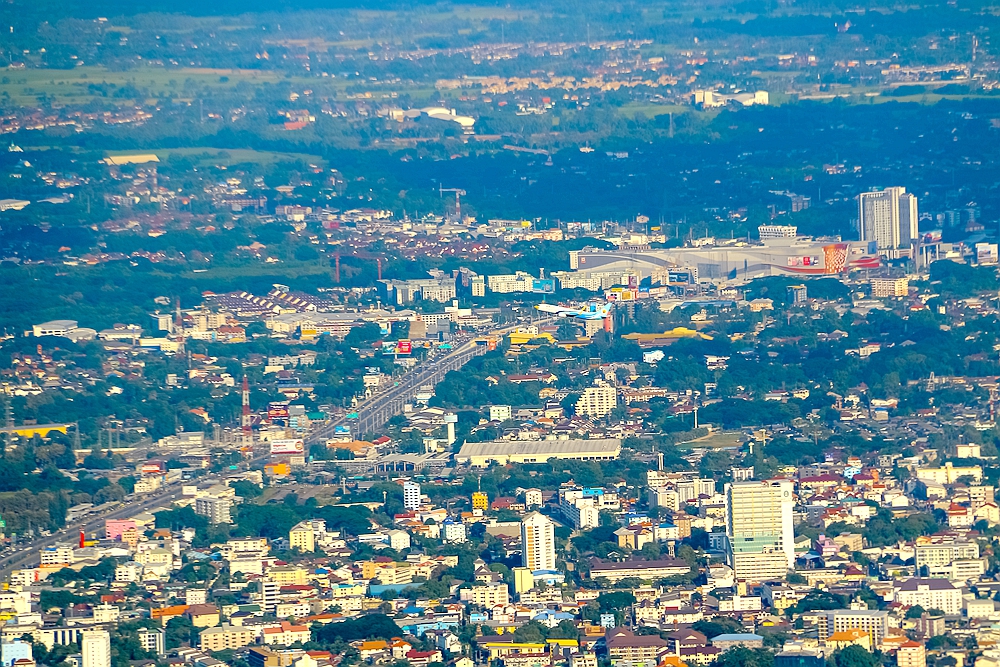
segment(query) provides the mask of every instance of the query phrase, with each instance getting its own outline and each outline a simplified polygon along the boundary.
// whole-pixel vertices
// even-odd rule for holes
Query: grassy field
[[[701,448],[718,449],[735,448],[740,446],[743,441],[743,434],[739,431],[719,431],[693,440],[680,443],[677,446],[682,449],[690,449]]]
[[[199,166],[228,166],[251,163],[269,165],[284,162],[300,161],[325,167],[326,163],[320,156],[301,153],[292,153],[268,151],[260,151],[249,149],[228,149],[197,147],[188,148],[174,148],[146,151],[156,153],[161,160],[177,157],[195,157]]]
[[[74,69],[37,69],[11,70],[0,79],[0,96],[6,95],[14,102],[21,104],[35,104],[43,97],[58,103],[85,103],[95,98],[131,104],[132,100],[112,97],[113,91],[105,98],[91,87],[111,86],[120,87],[131,86],[152,97],[184,97],[185,89],[191,86],[230,89],[243,82],[257,84],[285,82],[312,87],[321,82],[326,86],[341,86],[332,80],[319,80],[314,77],[299,77],[287,78],[275,71],[199,68],[147,68],[118,72],[99,67],[80,66]]]
[[[621,115],[630,117],[639,114],[643,115],[648,118],[652,118],[671,113],[678,114],[692,111],[691,107],[679,105],[664,105],[652,104],[630,103],[622,106],[619,111]]]

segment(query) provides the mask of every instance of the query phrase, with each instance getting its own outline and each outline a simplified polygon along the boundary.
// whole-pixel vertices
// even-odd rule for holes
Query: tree
[[[692,629],[702,633],[711,639],[716,636],[724,634],[740,633],[744,632],[742,625],[733,619],[719,616],[709,620],[700,620],[691,625]]]
[[[712,663],[712,667],[774,667],[774,653],[767,649],[750,649],[742,646],[728,650],[723,653]]]
[[[518,642],[537,643],[544,642],[547,635],[547,628],[536,621],[531,621],[516,629],[514,635],[514,641]]]
[[[393,637],[402,635],[402,631],[396,623],[389,617],[383,614],[371,614],[355,619],[350,619],[342,622],[327,624],[316,630],[317,641],[329,644],[339,640],[346,642],[358,640],[379,639],[389,640]]]
[[[632,593],[625,591],[617,591],[610,593],[603,593],[596,599],[601,611],[614,610],[620,611],[629,608],[636,603],[636,598]]]
[[[197,637],[194,626],[189,618],[185,616],[177,616],[169,620],[166,626],[165,633],[165,647],[168,649],[177,648],[188,642],[193,647],[197,642]]]
[[[877,667],[880,663],[877,656],[860,646],[855,645],[851,645],[835,654],[834,661],[837,667]]]

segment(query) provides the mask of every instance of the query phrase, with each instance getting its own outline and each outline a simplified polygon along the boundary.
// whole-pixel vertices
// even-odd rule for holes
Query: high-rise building
[[[101,629],[86,629],[81,632],[81,667],[110,667],[111,660],[110,635],[108,631]]]
[[[585,389],[575,404],[575,410],[577,414],[583,416],[604,417],[617,407],[617,390],[611,386],[592,386]]]
[[[556,554],[555,550],[554,523],[546,516],[537,512],[532,512],[522,522],[521,532],[523,556],[522,560],[523,566],[533,572],[540,570],[554,570],[556,566]]]
[[[791,480],[763,480],[731,483],[726,485],[725,494],[726,527],[729,563],[737,579],[755,581],[765,581],[783,578],[794,565],[794,536],[792,511],[794,506]]]
[[[879,191],[862,193],[858,196],[859,210],[859,233],[861,241],[874,241],[879,252],[891,258],[908,256],[912,243],[918,238],[918,212],[916,196],[906,192],[904,187],[892,187]]]
[[[414,482],[406,481],[403,486],[403,501],[404,507],[408,510],[414,511],[420,508],[421,489],[420,485]]]

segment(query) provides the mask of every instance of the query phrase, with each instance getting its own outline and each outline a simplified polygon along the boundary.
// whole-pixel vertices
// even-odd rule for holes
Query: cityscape
[[[842,3],[831,0],[388,2],[313,0],[231,3],[11,0],[0,7],[0,574],[0,667],[1000,667],[1000,64],[995,49],[1000,10],[983,0]]]

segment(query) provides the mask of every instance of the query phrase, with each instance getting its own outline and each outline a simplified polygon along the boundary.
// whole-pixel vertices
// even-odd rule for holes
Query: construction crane
[[[463,196],[467,194],[464,189],[454,188],[444,188],[439,185],[439,194],[443,199],[443,192],[455,192],[455,217],[460,223],[462,219],[461,215],[460,200],[460,196]]]

